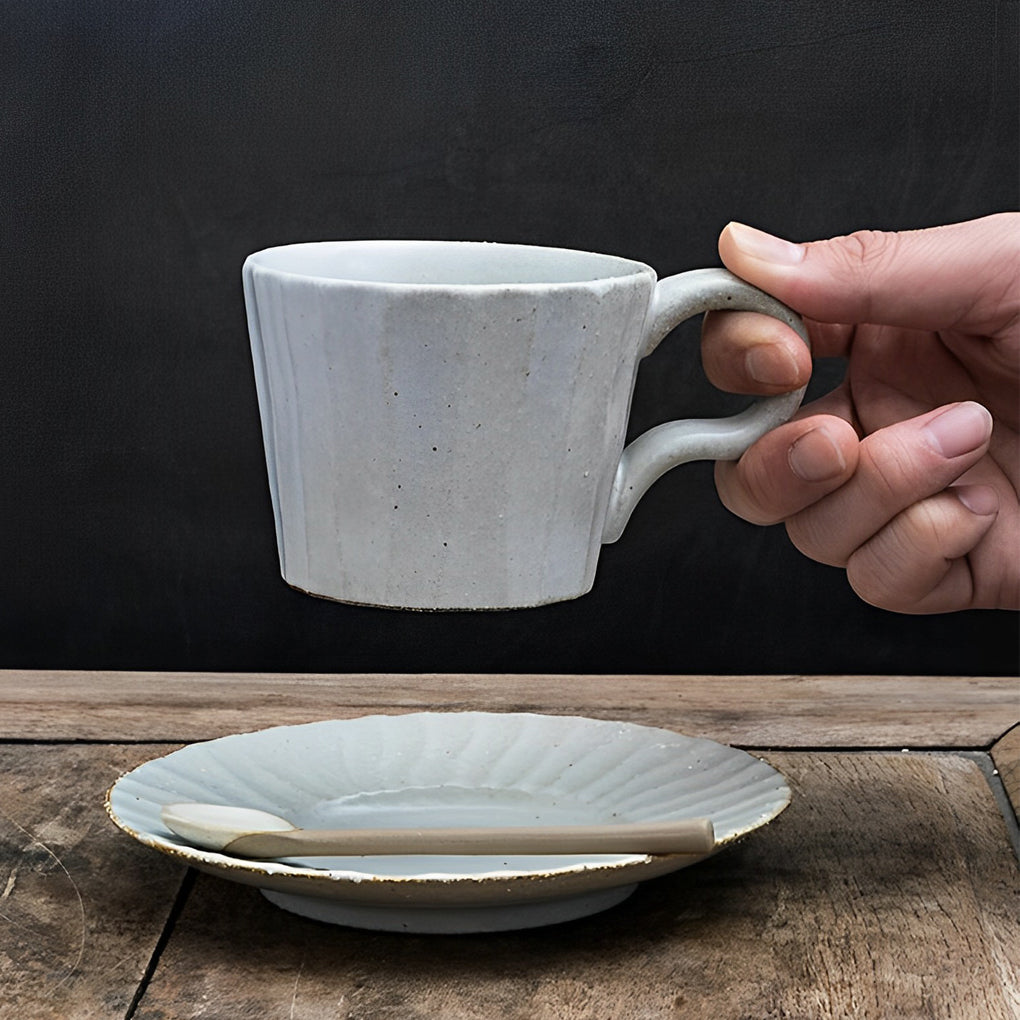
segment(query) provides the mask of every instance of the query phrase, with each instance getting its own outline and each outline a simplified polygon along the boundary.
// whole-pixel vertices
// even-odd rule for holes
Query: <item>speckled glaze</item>
[[[187,801],[243,806],[279,814],[304,827],[437,827],[457,825],[588,824],[708,817],[714,824],[717,851],[770,821],[787,806],[791,794],[783,777],[770,765],[739,749],[661,729],[612,721],[521,713],[436,712],[339,720],[280,727],[193,744],[141,766],[119,779],[107,795],[107,809],[114,823],[141,842],[203,871],[260,888],[270,900],[288,910],[334,923],[395,931],[444,932],[499,930],[555,923],[603,910],[627,897],[638,882],[693,864],[707,856],[618,854],[346,857],[253,861],[195,847],[171,832],[159,816],[164,805]]]
[[[797,409],[803,392],[763,400],[732,419],[672,422],[645,433],[622,452],[637,365],[678,322],[712,308],[749,309],[780,317],[807,338],[800,321],[787,308],[723,270],[699,270],[658,281],[652,268],[629,260],[583,252],[470,242],[366,241],[299,244],[261,251],[245,260],[243,279],[282,573],[288,584],[310,593],[347,602],[416,609],[491,609],[532,606],[577,597],[591,589],[601,543],[618,539],[639,497],[667,469],[690,460],[732,458]]]

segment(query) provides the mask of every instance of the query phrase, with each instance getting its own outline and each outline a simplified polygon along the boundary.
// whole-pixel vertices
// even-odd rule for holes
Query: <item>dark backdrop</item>
[[[0,417],[0,666],[289,670],[1012,673],[1017,669],[1017,616],[995,612],[918,619],[883,613],[857,601],[841,572],[802,560],[779,528],[757,529],[730,517],[716,501],[709,464],[680,467],[650,490],[620,543],[604,549],[595,591],[569,604],[496,614],[410,614],[337,605],[292,592],[279,576],[238,271],[247,253],[277,243],[323,238],[424,237],[502,240],[588,248],[638,258],[665,273],[716,263],[715,238],[731,218],[802,240],[863,228],[911,228],[1017,207],[1017,4],[1008,2],[763,0],[704,3],[687,0],[411,0],[289,0],[6,0],[1,4]],[[712,414],[730,405],[704,392],[693,326],[646,361],[635,400],[634,430],[690,410]],[[818,387],[833,384],[839,366],[821,366]]]

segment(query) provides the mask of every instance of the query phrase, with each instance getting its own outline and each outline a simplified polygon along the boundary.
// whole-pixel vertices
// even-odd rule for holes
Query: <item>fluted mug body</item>
[[[587,252],[470,242],[364,241],[288,245],[253,254],[244,264],[243,279],[281,568],[285,581],[302,591],[346,602],[415,609],[491,609],[532,606],[577,597],[592,588],[601,544],[618,536],[636,500],[656,476],[689,457],[674,435],[651,443],[636,465],[621,457],[638,363],[679,320],[704,309],[696,285],[681,309],[666,285],[692,273],[658,282],[654,271],[640,262]],[[751,410],[762,419],[750,427],[723,420],[728,442],[744,446],[795,408],[789,399],[782,408],[763,401]],[[744,307],[749,287],[719,269],[699,276],[715,307]]]

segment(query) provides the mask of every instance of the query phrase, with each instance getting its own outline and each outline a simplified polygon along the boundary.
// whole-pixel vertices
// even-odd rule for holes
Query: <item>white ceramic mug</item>
[[[354,241],[293,244],[254,253],[244,263],[243,280],[282,573],[290,586],[343,602],[418,609],[489,609],[533,606],[576,597],[591,589],[601,544],[618,539],[635,505],[652,482],[674,465],[698,459],[732,459],[797,409],[804,391],[763,399],[729,419],[671,421],[641,435],[623,450],[637,363],[679,322],[710,309],[753,310],[780,318],[808,340],[800,319],[779,302],[721,269],[696,270],[657,281],[654,270],[636,261],[588,252],[490,243],[427,241]]]

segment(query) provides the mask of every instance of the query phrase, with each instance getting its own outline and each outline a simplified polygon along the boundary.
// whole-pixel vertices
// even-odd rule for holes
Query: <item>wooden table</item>
[[[203,675],[0,671],[0,1017],[21,1020],[96,1018],[304,1018],[600,1020],[819,1018],[1014,1020],[1020,1016],[1020,907],[1015,810],[1020,801],[1020,686],[1010,678],[584,676]],[[396,935],[325,926],[278,910],[250,888],[192,872],[122,835],[104,815],[103,792],[124,771],[186,742],[274,724],[424,708],[543,711],[632,720],[705,736],[754,750],[784,772],[794,788],[794,803],[775,823],[703,864],[645,884],[622,905],[594,917],[544,929],[474,936]]]

